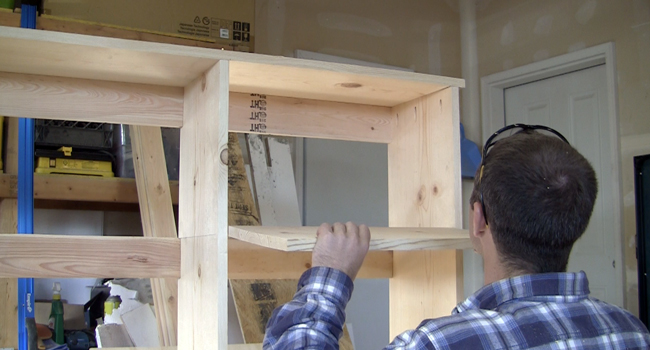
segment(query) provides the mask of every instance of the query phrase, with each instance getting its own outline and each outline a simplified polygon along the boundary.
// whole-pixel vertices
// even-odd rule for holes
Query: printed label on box
[[[217,18],[198,15],[188,19],[188,21],[179,23],[177,31],[178,33],[187,35],[220,39],[232,40],[244,43],[251,41],[250,29],[251,25],[249,22],[236,21]]]

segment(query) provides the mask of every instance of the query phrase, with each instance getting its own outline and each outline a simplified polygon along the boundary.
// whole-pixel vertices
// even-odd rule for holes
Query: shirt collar
[[[588,281],[585,273],[582,271],[575,273],[551,273],[524,275],[498,281],[483,287],[464,301],[456,306],[452,313],[456,313],[474,309],[482,309],[491,310],[495,309],[500,305],[509,301],[516,299],[544,296],[558,296],[584,298],[588,297],[589,291]]]

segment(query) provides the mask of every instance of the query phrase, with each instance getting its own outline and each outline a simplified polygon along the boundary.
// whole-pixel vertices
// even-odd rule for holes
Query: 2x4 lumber
[[[370,250],[389,250],[396,251],[464,249],[471,247],[468,231],[455,228],[416,227],[412,228],[384,227],[370,227],[371,237]],[[316,234],[318,227],[276,227],[232,226],[229,230],[230,237],[264,247],[284,251],[312,251],[316,242]]]
[[[145,237],[159,237],[178,238],[172,203],[162,138],[160,127],[146,126],[130,126],[130,135],[133,155],[134,169],[137,184],[143,233]],[[160,343],[165,346],[177,345],[178,287],[178,278],[152,278],[151,283]]]
[[[13,278],[2,278],[0,281],[0,348],[18,348],[18,288],[17,279]],[[6,141],[4,171],[11,174],[17,174],[18,170],[18,119],[14,118],[5,118],[6,126]],[[17,200],[14,198],[0,198],[0,232],[12,233],[13,234],[17,233]],[[17,192],[17,183],[15,189]]]
[[[172,127],[182,126],[183,95],[182,88],[161,86],[70,78],[0,72],[0,115],[53,119],[72,120]]]
[[[182,126],[183,92],[181,88],[93,80],[0,72],[0,115],[40,118],[175,127]],[[389,108],[365,105],[239,93],[230,93],[230,117],[231,131],[274,134],[288,136],[310,137],[386,143],[391,140],[394,121]],[[38,105],[29,101],[39,100]]]
[[[227,348],[228,256],[228,118],[228,87],[229,65],[227,61],[220,61],[185,87],[184,106],[184,124],[181,130],[181,158],[179,212],[179,235],[181,239],[181,277],[179,281],[179,349],[223,349]]]
[[[377,106],[316,100],[312,99],[304,99],[245,93],[230,92],[230,113],[229,126],[231,132],[250,133],[258,133],[283,136],[320,138],[381,143],[387,143],[391,141],[394,124],[394,119],[390,108]]]
[[[230,79],[230,90],[234,92],[263,94],[287,97],[333,101],[392,107],[444,89],[449,86],[464,87],[464,80],[458,79],[385,69],[237,52],[98,37],[43,31],[30,31],[19,28],[1,27],[0,32],[0,46],[4,49],[0,61],[0,67],[8,72],[49,75],[100,80],[183,87],[195,80],[218,61],[231,60]]]
[[[84,278],[117,277],[136,278],[165,277],[177,278],[180,276],[179,239],[167,238],[70,236],[46,235],[22,235],[0,234],[0,278]],[[307,269],[311,267],[311,252],[285,252],[267,249],[230,238],[228,258],[229,277],[237,279],[278,279],[297,278]],[[392,251],[377,251],[369,253],[358,275],[359,278],[392,278]]]
[[[172,238],[122,237],[47,235],[26,235],[0,234],[0,278],[84,278],[88,277],[105,278],[118,277],[122,278],[179,277],[180,255],[179,239]]]
[[[0,115],[40,118],[172,127],[182,126],[183,94],[182,88],[128,83],[0,72]],[[238,93],[230,93],[230,111],[231,131],[275,134],[288,136],[311,137],[387,143],[392,139],[393,119],[389,108],[355,104]],[[39,100],[37,104],[29,102]]]
[[[0,72],[0,114],[9,116],[86,121],[172,127],[182,126],[183,93],[181,88],[127,83]],[[231,131],[274,134],[285,136],[309,137],[385,143],[391,142],[394,119],[389,108],[368,105],[279,97],[268,95],[263,96],[240,93],[230,93],[230,111]],[[39,104],[29,103],[37,99]]]
[[[422,227],[446,227],[458,229],[462,227],[459,115],[458,107],[459,93],[457,88],[449,88],[434,94],[414,100],[394,108],[398,123],[394,139],[388,146],[389,206],[389,227],[414,225]],[[393,252],[393,276],[389,283],[390,339],[403,331],[417,327],[421,320],[448,315],[462,296],[462,250]]]
[[[34,174],[34,199],[39,200],[74,201],[116,203],[138,203],[138,195],[135,179],[127,178],[101,178],[85,176]],[[17,175],[0,174],[0,198],[17,198]],[[173,204],[178,204],[178,181],[169,181],[169,187]]]

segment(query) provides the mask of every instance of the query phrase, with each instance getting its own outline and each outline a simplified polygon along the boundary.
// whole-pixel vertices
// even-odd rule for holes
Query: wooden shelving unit
[[[181,128],[181,172],[178,186],[179,238],[137,237],[114,239],[110,237],[78,238],[51,236],[0,235],[0,277],[178,277],[178,348],[183,349],[227,348],[227,278],[294,278],[311,265],[309,249],[313,245],[315,228],[228,228],[227,167],[227,132],[263,132],[268,134],[388,143],[389,168],[389,228],[374,228],[373,248],[380,249],[369,254],[359,278],[390,278],[390,335],[415,327],[423,318],[447,315],[462,296],[462,247],[469,247],[467,232],[462,231],[459,114],[459,88],[465,84],[459,79],[354,66],[173,45],[0,27],[0,115],[34,118],[64,119]],[[35,196],[55,200],[78,193],[73,186],[64,186],[65,179],[35,177],[35,188],[47,182],[47,189],[36,190]],[[114,186],[115,192],[106,201],[133,201],[134,184],[120,179],[111,184],[102,180],[102,186]],[[11,177],[1,176],[0,194],[11,193]],[[54,255],[37,248],[43,244],[60,247]],[[87,265],[89,255],[96,261]],[[86,247],[81,253],[77,243]]]

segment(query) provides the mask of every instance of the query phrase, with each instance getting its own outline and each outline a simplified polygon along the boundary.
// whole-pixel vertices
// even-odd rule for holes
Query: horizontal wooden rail
[[[367,142],[388,143],[392,140],[393,129],[396,122],[396,118],[389,107],[376,106],[293,98],[230,92],[229,126],[230,132],[253,133],[287,136],[332,139]]]
[[[183,119],[183,88],[140,84],[0,72],[0,115],[33,118],[70,120],[170,127],[181,127]],[[320,138],[383,143],[389,143],[392,139],[392,133],[396,120],[389,107],[385,107],[251,94],[230,92],[229,115],[230,132],[259,133],[273,135]]]
[[[71,278],[88,277],[107,278],[114,277],[123,278],[180,277],[180,241],[175,238],[123,237],[48,235],[30,235],[0,234],[0,278],[13,278],[17,277],[34,278]]]
[[[180,274],[180,240],[175,238],[133,237],[72,236],[58,235],[28,235],[0,234],[0,278],[82,278],[86,277],[109,278],[113,277],[134,278],[167,277],[178,278]],[[311,266],[311,252],[281,252],[230,239],[229,244],[229,277],[236,279],[278,279],[299,278],[302,273]],[[369,253],[358,275],[359,278],[392,278],[392,252],[384,251]]]
[[[125,124],[180,127],[183,119],[183,88],[174,87],[83,79],[0,72],[0,115],[30,118],[56,119]]]
[[[84,176],[34,174],[34,199],[42,200],[79,201],[92,202],[121,203],[138,203],[138,197],[135,179],[129,178],[105,178]],[[0,198],[17,198],[17,175],[0,174]],[[178,181],[170,181],[170,191],[172,195],[172,202],[178,205]]]

